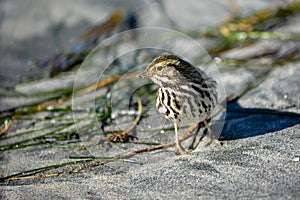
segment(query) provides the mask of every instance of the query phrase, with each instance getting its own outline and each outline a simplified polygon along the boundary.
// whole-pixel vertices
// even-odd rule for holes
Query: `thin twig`
[[[50,106],[57,106],[62,105],[65,101],[61,99],[59,99],[55,101],[49,101],[38,105],[37,107],[37,111],[41,111],[45,109]]]
[[[82,95],[90,92],[95,91],[95,90],[108,85],[121,79],[121,78],[126,79],[134,78],[138,73],[136,72],[123,76],[112,76],[98,83],[95,83],[87,87],[76,92],[76,95]]]
[[[10,119],[7,120],[9,121],[5,121],[4,123],[4,127],[1,131],[0,129],[0,135],[5,134],[9,129],[12,123],[12,120]]]
[[[15,181],[20,180],[31,179],[46,178],[54,177],[58,177],[61,173],[56,173],[52,174],[46,174],[36,175],[17,177],[12,177],[5,180],[6,181]]]
[[[122,159],[131,157],[141,153],[144,153],[151,152],[163,149],[167,149],[167,148],[175,146],[175,143],[168,143],[170,144],[165,144],[159,145],[152,147],[141,149],[126,153],[117,155],[112,158],[117,159]],[[82,167],[71,170],[69,173],[77,173],[83,170],[89,169],[93,167],[100,166],[108,163],[112,161],[99,161]],[[181,142],[185,140],[191,136],[191,134],[190,133],[194,131],[198,126],[198,124],[196,123],[189,127],[179,140]]]

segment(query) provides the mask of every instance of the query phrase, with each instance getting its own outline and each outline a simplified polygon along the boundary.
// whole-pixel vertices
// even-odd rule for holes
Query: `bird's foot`
[[[186,150],[180,145],[176,145],[176,148],[174,152],[176,155],[185,155],[189,153],[190,152]]]
[[[205,146],[209,146],[213,141],[216,145],[221,146],[223,145],[223,142],[218,140],[219,139],[212,138],[210,137],[208,141],[205,145]]]

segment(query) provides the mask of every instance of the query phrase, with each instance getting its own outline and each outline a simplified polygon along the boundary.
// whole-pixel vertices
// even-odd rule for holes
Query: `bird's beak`
[[[153,74],[150,72],[146,70],[148,69],[145,70],[135,77],[140,78],[147,78],[151,76]]]

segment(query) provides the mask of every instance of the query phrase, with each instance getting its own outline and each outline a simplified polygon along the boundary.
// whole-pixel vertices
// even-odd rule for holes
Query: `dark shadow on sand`
[[[235,101],[227,104],[227,110],[225,124],[220,137],[225,140],[232,140],[245,138],[252,137],[265,134],[270,133],[281,130],[286,128],[291,127],[300,123],[300,114],[296,113],[276,110],[269,109],[251,108],[243,108]]]

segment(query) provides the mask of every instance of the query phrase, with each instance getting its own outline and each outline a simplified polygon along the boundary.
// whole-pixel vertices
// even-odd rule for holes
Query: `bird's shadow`
[[[233,101],[227,105],[226,120],[222,131],[220,137],[225,140],[233,140],[245,138],[252,137],[265,134],[274,132],[296,125],[300,123],[300,114],[296,113],[276,110],[259,108],[244,108],[239,105],[237,101]]]

